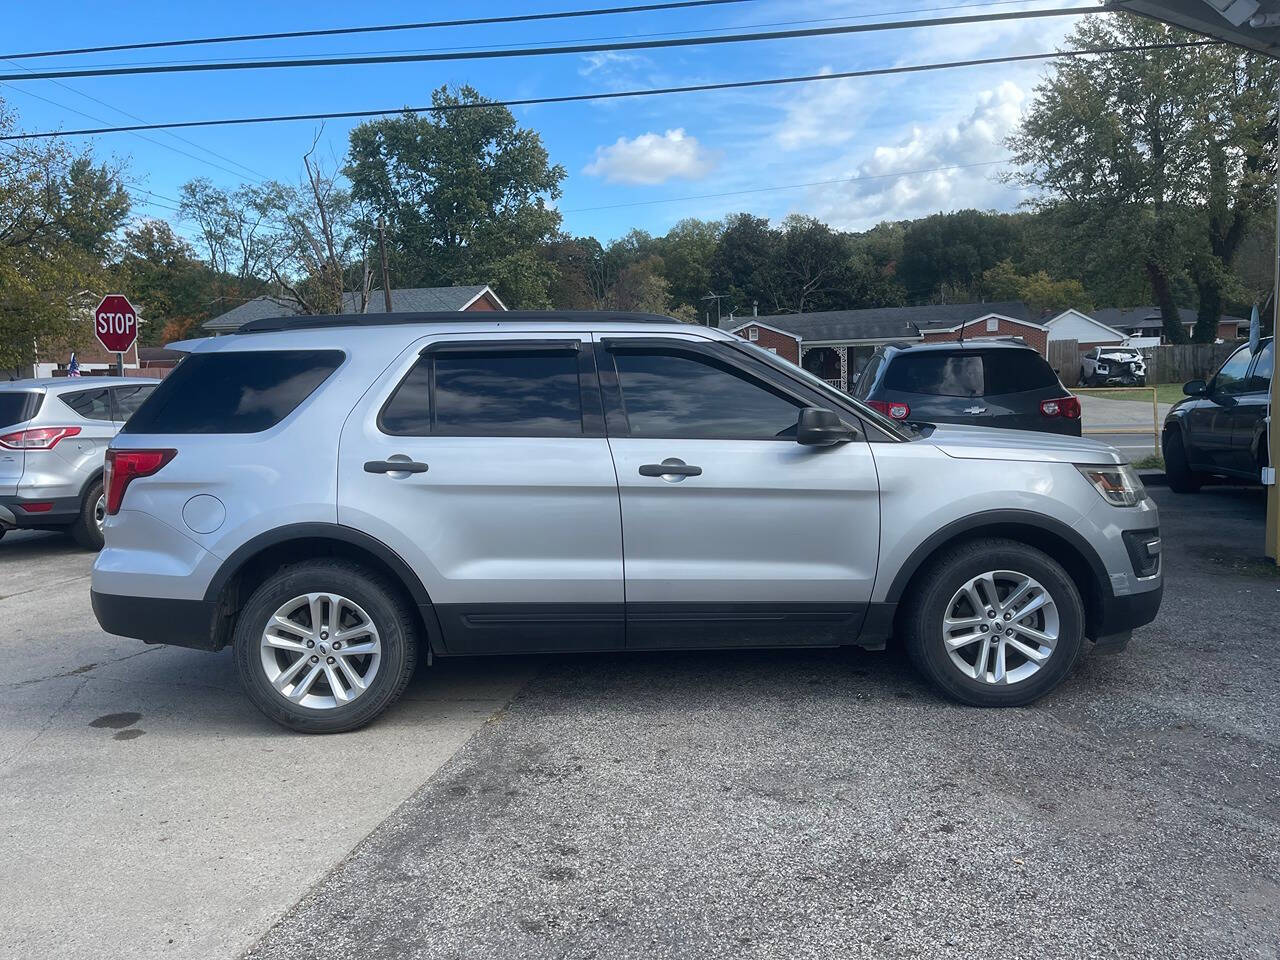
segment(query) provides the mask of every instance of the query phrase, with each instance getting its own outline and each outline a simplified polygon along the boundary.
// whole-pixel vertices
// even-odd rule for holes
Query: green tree
[[[710,264],[712,292],[728,297],[721,305],[724,313],[732,309],[743,315],[750,310],[753,302],[758,302],[766,312],[779,309],[773,296],[777,286],[775,270],[779,248],[779,234],[771,228],[767,219],[744,213],[726,217],[717,248]],[[707,309],[707,303],[697,304],[701,316]],[[709,313],[714,319],[715,309],[713,304]]]
[[[104,259],[129,211],[130,200],[120,180],[120,168],[95,162],[89,153],[74,154],[63,142],[52,141],[21,142],[0,154],[0,368],[17,372],[41,356],[83,347],[93,335],[89,316],[95,297],[106,291]],[[0,102],[0,131],[12,130],[14,119]]]
[[[944,214],[937,214],[909,223],[903,233],[901,258],[895,274],[912,302],[962,302],[975,299],[982,274],[998,263],[1015,255],[1019,244],[1020,232],[1016,221],[1007,215],[988,213],[970,209]]]
[[[405,115],[361,124],[351,131],[348,173],[354,198],[385,218],[394,261],[393,280],[399,287],[491,282],[506,302],[514,306],[535,307],[546,305],[555,270],[541,248],[556,236],[561,217],[547,202],[559,198],[565,168],[552,164],[537,132],[519,127],[506,107],[492,106],[472,88],[465,86],[454,93],[443,87],[433,93],[432,103],[439,111],[428,115]]]
[[[1009,300],[1023,300],[1034,314],[1057,313],[1072,307],[1084,311],[1093,310],[1093,304],[1080,281],[1074,279],[1060,280],[1053,278],[1043,270],[1027,275],[1018,273],[1011,260],[1005,260],[983,273],[981,281],[981,293],[987,299],[996,301]]]
[[[723,227],[719,222],[689,218],[680,221],[664,236],[656,240],[656,253],[661,256],[664,267],[664,276],[670,286],[670,295],[674,304],[687,306],[698,312],[702,298],[711,291],[712,281],[711,264],[716,252]]]
[[[198,258],[193,247],[174,233],[170,224],[162,220],[148,219],[139,222],[125,230],[120,255],[113,271],[116,281],[112,286],[127,292],[144,322],[139,329],[139,340],[145,345],[156,345],[167,341],[175,331],[185,331],[210,316],[214,305],[216,278],[207,265]]]
[[[1232,263],[1253,219],[1265,208],[1275,162],[1276,123],[1267,104],[1273,96],[1280,70],[1273,61],[1227,46],[1103,54],[1056,62],[1053,74],[1037,88],[1035,101],[1009,144],[1023,170],[1015,178],[1042,191],[1039,207],[1064,213],[1060,221],[1074,229],[1074,246],[1091,243],[1094,256],[1117,262],[1139,262],[1165,319],[1165,336],[1176,343],[1186,338],[1178,318],[1176,293],[1179,274],[1190,272],[1200,304],[1196,339],[1212,339]],[[1072,33],[1070,45],[1082,49],[1187,40],[1187,35],[1145,18],[1121,14],[1086,19]]]

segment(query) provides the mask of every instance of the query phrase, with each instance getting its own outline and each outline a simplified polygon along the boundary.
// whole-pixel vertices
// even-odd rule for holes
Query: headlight
[[[1145,490],[1139,477],[1129,464],[1117,466],[1078,466],[1079,471],[1107,502],[1118,507],[1128,507],[1136,505],[1146,498]]]
[[[1107,364],[1098,363],[1096,367],[1096,372],[1100,374],[1105,374],[1109,372],[1109,368]]]

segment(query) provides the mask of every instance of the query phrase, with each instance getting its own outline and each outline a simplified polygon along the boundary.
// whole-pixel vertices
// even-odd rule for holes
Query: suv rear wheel
[[[418,641],[411,612],[396,590],[381,577],[349,560],[316,560],[285,566],[260,585],[243,608],[235,628],[234,647],[238,674],[246,694],[270,719],[299,732],[328,733],[350,731],[370,722],[398,699],[412,676],[417,660]]]
[[[949,697],[976,706],[1020,706],[1034,701],[1056,687],[1070,671],[1084,646],[1084,610],[1078,589],[1064,569],[1044,552],[1013,540],[991,539],[967,542],[950,549],[934,559],[913,585],[914,594],[906,611],[905,634],[907,649],[917,668]]]

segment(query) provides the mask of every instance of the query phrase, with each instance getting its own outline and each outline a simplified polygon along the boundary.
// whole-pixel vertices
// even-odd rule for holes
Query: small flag
[[[67,373],[67,377],[80,377],[80,369],[78,360],[76,354],[72,351]]]
[[[1249,330],[1249,345],[1250,353],[1256,353],[1260,338],[1260,320],[1258,308],[1255,302],[1251,312]]]

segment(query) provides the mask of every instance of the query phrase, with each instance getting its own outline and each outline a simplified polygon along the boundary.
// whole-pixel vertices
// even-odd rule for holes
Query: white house
[[[1050,342],[1064,340],[1076,340],[1082,352],[1095,346],[1120,344],[1127,338],[1126,333],[1091,317],[1084,313],[1074,309],[1068,309],[1043,322],[1048,329],[1048,338]]]

